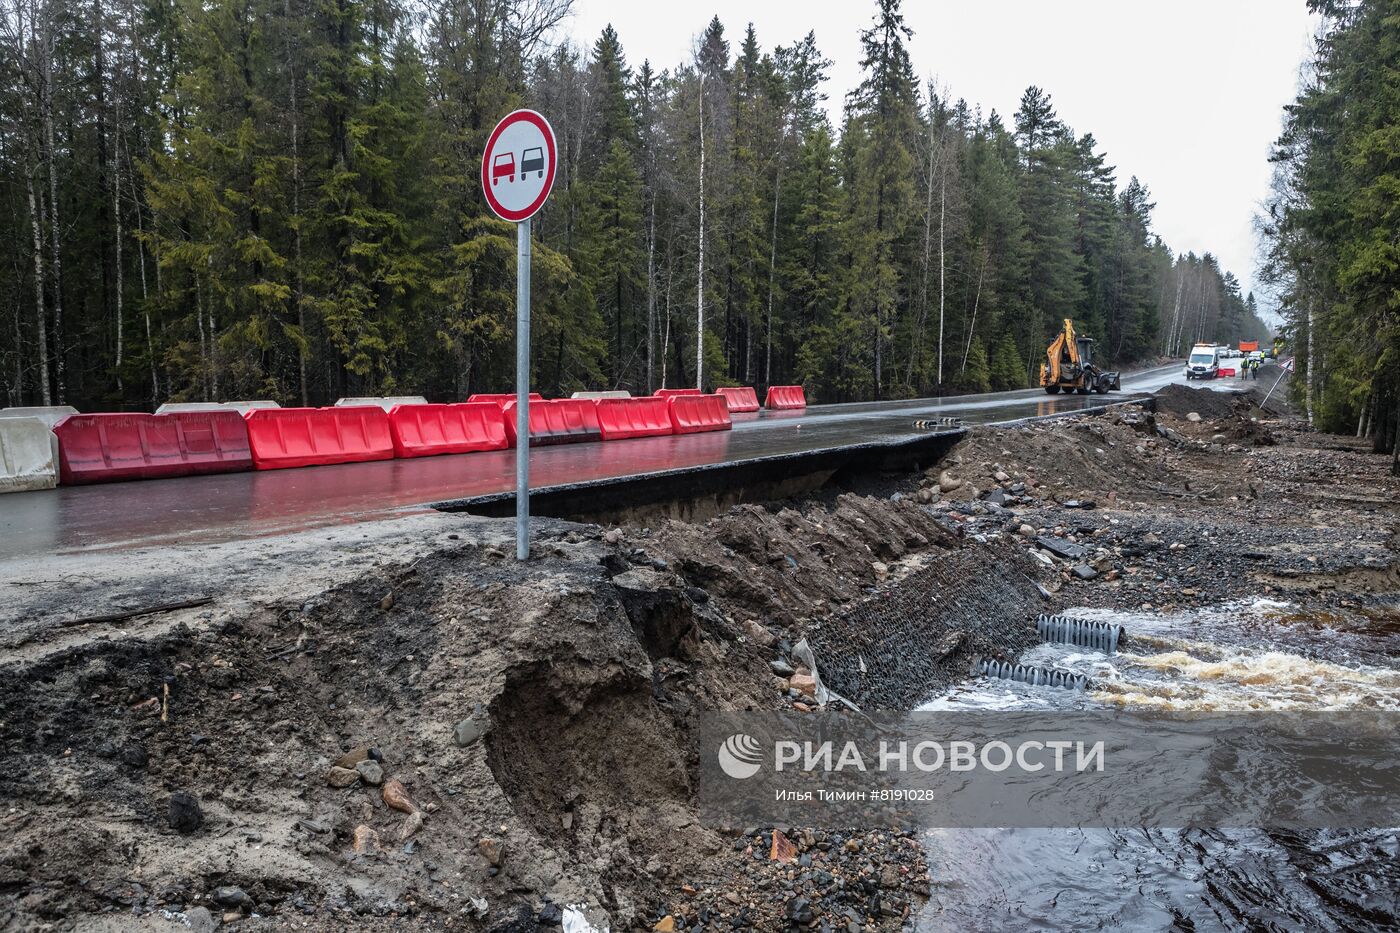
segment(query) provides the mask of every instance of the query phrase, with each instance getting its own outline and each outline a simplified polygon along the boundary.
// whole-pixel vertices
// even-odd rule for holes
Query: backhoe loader
[[[1121,389],[1119,372],[1102,371],[1092,363],[1093,338],[1077,337],[1071,319],[1064,319],[1064,329],[1047,348],[1047,362],[1042,364],[1040,382],[1047,394],[1056,394],[1061,391],[1087,394],[1091,391],[1101,393]]]

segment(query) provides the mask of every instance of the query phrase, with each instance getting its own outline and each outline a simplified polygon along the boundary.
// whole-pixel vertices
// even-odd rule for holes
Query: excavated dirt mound
[[[1193,411],[1206,419],[1222,419],[1232,415],[1234,408],[1231,394],[1207,388],[1195,388],[1174,383],[1161,388],[1156,394],[1156,411],[1160,414],[1172,415],[1178,418],[1184,418]]]
[[[808,502],[796,508],[789,504],[739,506],[702,524],[666,521],[654,529],[631,529],[629,540],[671,557],[676,569],[690,584],[704,588],[725,605],[783,631],[869,595],[882,582],[900,577],[922,552],[940,553],[961,546],[954,536],[915,497],[883,498],[843,494],[830,503]]]

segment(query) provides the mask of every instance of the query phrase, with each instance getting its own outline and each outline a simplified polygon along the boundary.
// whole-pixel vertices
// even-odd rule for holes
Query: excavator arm
[[[1042,365],[1041,376],[1041,386],[1058,385],[1061,380],[1063,364],[1067,362],[1076,368],[1079,363],[1079,355],[1075,332],[1071,319],[1064,319],[1064,329],[1047,348],[1047,363]]]

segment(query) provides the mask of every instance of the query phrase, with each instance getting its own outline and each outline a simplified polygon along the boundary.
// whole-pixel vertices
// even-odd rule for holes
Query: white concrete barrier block
[[[36,417],[21,418],[8,416],[0,420],[0,493],[27,491],[53,488],[57,485],[58,471],[57,444],[56,438],[44,421]]]
[[[278,402],[271,400],[238,400],[223,402],[223,407],[235,409],[243,413],[253,410],[264,409],[273,409],[282,407]]]
[[[162,404],[156,409],[155,414],[159,415],[163,414],[185,412],[212,411],[220,411],[226,409],[223,404],[215,402],[168,402]]]
[[[383,408],[386,412],[398,405],[418,405],[427,404],[426,398],[422,396],[400,396],[398,397],[361,397],[341,398],[335,403],[336,407],[376,406]]]
[[[587,399],[591,400],[606,399],[619,399],[632,397],[629,391],[625,390],[601,390],[597,391],[582,391],[574,392],[571,396],[572,399]]]
[[[39,406],[6,408],[0,409],[0,418],[36,418],[45,424],[50,429],[66,416],[78,414],[77,409],[71,406],[62,406]]]

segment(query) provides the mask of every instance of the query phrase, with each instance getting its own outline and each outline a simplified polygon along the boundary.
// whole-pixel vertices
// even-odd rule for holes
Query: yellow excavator
[[[1040,384],[1048,394],[1076,392],[1080,394],[1101,393],[1121,389],[1120,373],[1101,370],[1092,363],[1093,338],[1077,337],[1071,319],[1064,319],[1064,329],[1047,348],[1047,362],[1042,364]]]

